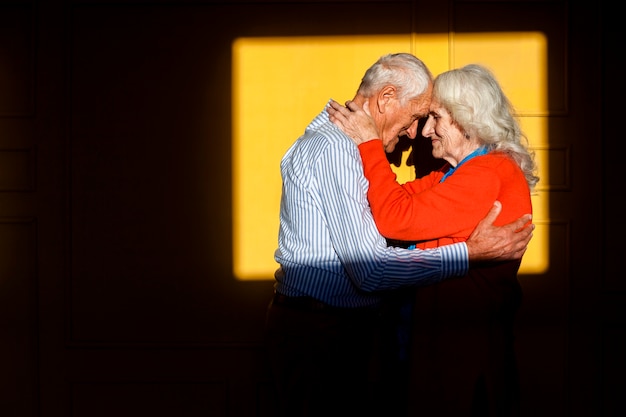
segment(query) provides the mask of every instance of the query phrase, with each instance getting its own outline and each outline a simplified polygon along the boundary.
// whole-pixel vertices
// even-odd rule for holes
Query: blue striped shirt
[[[367,199],[368,182],[364,175],[358,147],[344,133],[331,122],[324,109],[307,127],[304,134],[288,150],[281,160],[282,190],[278,247],[274,258],[281,266],[276,274],[276,291],[288,296],[309,296],[331,305],[341,307],[376,306],[380,300],[380,291],[410,286],[420,286],[438,282],[448,277],[465,275],[468,270],[467,244],[461,243],[425,250],[410,250],[387,246],[385,238],[381,236],[374,222]]]

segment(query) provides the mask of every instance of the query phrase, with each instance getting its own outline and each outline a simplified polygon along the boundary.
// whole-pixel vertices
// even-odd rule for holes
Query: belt
[[[298,296],[294,297],[288,296],[275,292],[273,300],[273,304],[277,305],[305,311],[322,311],[348,313],[373,312],[376,310],[371,307],[362,307],[352,308],[336,307],[322,302],[312,297],[304,296]]]

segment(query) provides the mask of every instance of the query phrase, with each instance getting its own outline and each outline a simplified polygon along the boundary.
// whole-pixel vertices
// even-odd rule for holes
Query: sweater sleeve
[[[413,241],[438,239],[444,237],[466,239],[477,224],[488,212],[502,191],[501,170],[504,163],[506,172],[517,167],[512,167],[513,162],[507,158],[488,155],[473,158],[462,166],[442,183],[438,182],[442,176],[442,172],[434,172],[424,177],[402,185],[398,184],[381,146],[368,145],[375,140],[359,145],[365,174],[369,182],[368,198],[376,224],[381,234],[388,238]],[[516,179],[517,188],[508,189],[511,193],[521,192],[526,199],[528,193],[525,181],[522,176]],[[521,211],[520,215],[529,211]]]

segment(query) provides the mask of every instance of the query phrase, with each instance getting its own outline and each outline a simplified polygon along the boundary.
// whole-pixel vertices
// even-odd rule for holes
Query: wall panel
[[[27,416],[36,416],[38,408],[38,367],[38,330],[37,311],[38,287],[36,279],[37,244],[36,239],[36,222],[31,218],[8,218],[2,217],[0,221],[0,370],[0,415],[8,417]]]

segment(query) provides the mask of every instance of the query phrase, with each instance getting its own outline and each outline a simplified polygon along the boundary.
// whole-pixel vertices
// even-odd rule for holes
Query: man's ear
[[[396,99],[397,91],[396,87],[392,85],[388,85],[379,90],[377,97],[377,108],[379,113],[383,114],[392,101]]]

